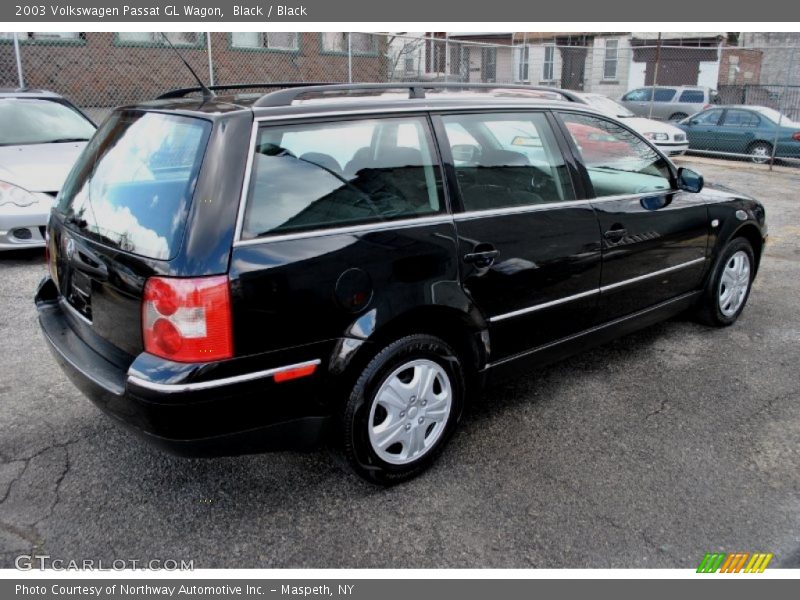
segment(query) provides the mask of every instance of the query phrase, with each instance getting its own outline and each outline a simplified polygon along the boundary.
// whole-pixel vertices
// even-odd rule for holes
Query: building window
[[[611,39],[605,41],[605,49],[603,75],[603,79],[612,80],[617,78],[619,40],[609,40]]]
[[[544,57],[542,69],[542,77],[543,81],[550,81],[554,80],[554,68],[555,46],[551,44],[544,46]]]
[[[233,48],[264,49],[295,51],[299,49],[299,33],[295,32],[233,32],[231,40]]]
[[[32,40],[47,41],[81,41],[85,39],[84,33],[76,32],[19,32],[17,34],[19,41],[28,41]],[[15,37],[13,32],[0,32],[0,39],[7,39],[11,40]]]
[[[322,42],[322,50],[326,52],[335,52],[348,53],[348,33],[344,32],[324,32],[321,34]],[[375,38],[370,34],[366,33],[350,33],[350,43],[353,54],[371,54],[376,52]]]
[[[125,43],[151,45],[166,46],[164,35],[174,46],[199,46],[203,44],[203,34],[198,32],[163,32],[163,36],[161,32],[117,32],[117,38],[120,42]]]
[[[522,82],[529,81],[529,69],[530,47],[526,45],[524,46],[519,46],[515,48],[515,67],[514,69],[515,81]]]

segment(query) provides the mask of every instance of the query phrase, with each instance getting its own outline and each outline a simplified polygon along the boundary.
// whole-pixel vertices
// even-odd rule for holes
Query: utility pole
[[[25,88],[25,84],[23,75],[21,58],[19,42],[18,37],[18,33],[14,31],[13,36],[15,53],[16,59],[16,63],[18,75],[19,87],[21,89]]]
[[[210,32],[206,32],[206,40],[208,60],[209,81],[209,85],[215,85],[215,81],[213,63],[212,57],[211,38]]]
[[[660,60],[660,56],[662,37],[662,33],[659,31],[658,36],[656,51],[653,85],[648,118],[652,119],[652,115],[654,106],[654,102],[658,77],[659,68]]]

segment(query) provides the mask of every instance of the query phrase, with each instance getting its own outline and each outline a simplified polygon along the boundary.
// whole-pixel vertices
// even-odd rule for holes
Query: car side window
[[[754,113],[750,111],[733,109],[729,109],[725,116],[723,124],[727,126],[735,127],[750,128],[758,127],[760,123],[760,118]]]
[[[244,240],[264,236],[433,215],[443,211],[441,169],[434,158],[432,137],[425,118],[409,117],[271,126],[261,127],[257,136],[241,235]]]
[[[696,104],[703,103],[705,99],[704,96],[704,92],[701,90],[686,90],[681,93],[679,98],[679,102],[684,103],[692,103]]]
[[[720,109],[714,109],[699,114],[691,118],[691,120],[699,124],[708,125],[716,125],[718,124],[723,111]]]
[[[654,101],[657,102],[671,102],[676,94],[676,90],[671,88],[660,88],[655,90]]]
[[[650,101],[652,97],[652,88],[643,88],[630,91],[623,97],[623,101]]]
[[[561,116],[584,162],[597,197],[664,191],[671,189],[671,172],[667,161],[642,139],[617,123],[591,115],[564,113]]]
[[[487,114],[446,115],[442,119],[454,161],[456,174],[465,211],[477,211],[573,200],[575,196],[571,180],[561,153],[544,113],[499,113]]]

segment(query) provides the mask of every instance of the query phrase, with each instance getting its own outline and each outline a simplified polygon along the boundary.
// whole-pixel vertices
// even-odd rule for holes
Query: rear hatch
[[[60,301],[77,333],[90,345],[115,363],[128,362],[143,349],[141,318],[143,292],[147,277],[171,272],[170,263],[179,255],[196,183],[212,126],[208,120],[172,114],[126,109],[115,111],[92,138],[68,177],[50,221],[50,272],[60,292]]]

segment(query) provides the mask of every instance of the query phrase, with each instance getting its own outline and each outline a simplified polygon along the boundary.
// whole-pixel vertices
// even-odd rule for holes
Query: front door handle
[[[491,266],[499,255],[499,251],[490,245],[480,245],[473,250],[473,252],[469,253],[464,256],[464,262],[473,265],[478,268],[487,268]]]
[[[615,225],[610,229],[604,233],[604,237],[609,241],[615,243],[620,241],[626,236],[627,232],[625,228],[620,225]]]

